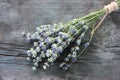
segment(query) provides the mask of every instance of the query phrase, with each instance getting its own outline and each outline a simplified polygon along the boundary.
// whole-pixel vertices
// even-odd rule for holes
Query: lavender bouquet
[[[32,47],[28,50],[27,51],[28,58],[27,59],[33,62],[33,66],[32,69],[35,70],[40,67],[40,63],[41,65],[42,63],[43,69],[46,69],[60,57],[62,56],[60,55],[66,55],[63,57],[65,57],[59,65],[59,67],[65,70],[67,70],[70,65],[77,60],[77,59],[84,51],[87,48],[91,41],[93,37],[94,33],[96,30],[100,25],[106,16],[113,11],[118,9],[118,6],[120,6],[120,0],[113,2],[105,7],[105,8],[98,10],[80,18],[72,20],[68,22],[61,23],[50,25],[41,25],[41,26],[36,28],[36,32],[32,33],[34,34],[27,33],[23,33],[26,38],[26,41],[32,45]],[[103,16],[104,16],[98,25],[95,28],[96,21],[97,21]],[[66,48],[68,48],[67,51],[69,52],[65,53]]]

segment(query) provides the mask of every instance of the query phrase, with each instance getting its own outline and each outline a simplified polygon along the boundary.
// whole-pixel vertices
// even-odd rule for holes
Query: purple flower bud
[[[55,53],[52,54],[53,59],[57,58],[59,56]]]
[[[61,36],[62,34],[62,32],[58,32],[58,34],[56,35]]]
[[[86,31],[89,27],[87,25],[84,25],[83,27]]]
[[[46,51],[46,46],[44,44],[42,47],[41,45],[41,49],[44,51]]]
[[[77,24],[78,26],[82,26],[81,22],[77,22],[79,23]]]
[[[76,42],[77,45],[79,46],[81,43],[81,39],[77,39]]]
[[[57,48],[58,46],[58,45],[54,43],[53,45],[52,43],[52,48],[53,50]]]
[[[70,38],[66,40],[66,44],[69,45],[72,39]]]
[[[38,35],[44,36],[44,32],[42,32]]]
[[[77,60],[78,59],[74,58],[73,57],[72,62],[76,62]]]
[[[31,42],[31,38],[29,36],[26,40],[27,43]]]
[[[31,54],[30,50],[27,50],[27,55],[30,56],[31,56]]]
[[[52,48],[53,52],[55,52],[59,54],[62,53],[63,49],[62,47],[54,47]]]
[[[78,30],[74,29],[70,31],[73,33],[76,33],[77,31]]]
[[[69,58],[66,57],[64,60],[65,62],[69,61]]]
[[[67,71],[65,70],[68,70],[68,68],[69,67],[65,66],[64,65],[63,70]]]
[[[74,46],[73,49],[72,47],[70,51],[73,52],[75,50]]]
[[[76,46],[75,49],[75,51],[79,51],[80,50],[79,46]]]
[[[71,56],[71,54],[68,54],[67,58],[70,58]]]
[[[55,41],[59,44],[62,43],[63,40],[59,37],[57,37]]]
[[[58,66],[61,68],[67,63],[63,62]]]
[[[38,42],[33,42],[33,46],[36,47],[38,46]]]
[[[57,53],[62,53],[63,49],[61,46],[59,46],[57,51],[59,52]]]
[[[67,39],[69,37],[63,34],[62,37],[62,39]]]
[[[88,47],[89,43],[88,42],[83,45],[86,47]]]
[[[53,42],[54,40],[54,38],[50,37],[49,37],[44,41],[48,44],[49,44]]]
[[[64,47],[68,44],[66,42],[62,42],[61,45],[62,46]]]
[[[44,44],[44,42],[41,42],[39,45],[39,47],[42,47]]]
[[[56,52],[56,49],[54,48],[52,48],[53,52]]]
[[[47,43],[51,42],[47,39],[44,41]]]
[[[40,52],[40,50],[39,46],[37,47],[36,47],[35,51],[38,52]]]

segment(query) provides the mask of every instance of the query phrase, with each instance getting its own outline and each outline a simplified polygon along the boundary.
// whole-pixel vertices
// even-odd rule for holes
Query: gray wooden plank
[[[0,0],[0,80],[119,80],[120,76],[120,27],[119,29],[120,23],[119,25],[120,19],[120,12],[118,11],[113,13],[107,18],[99,29],[96,33],[91,44],[84,54],[80,56],[77,62],[73,64],[69,70],[65,72],[58,68],[59,61],[55,63],[55,65],[51,67],[47,70],[42,70],[44,69],[40,68],[36,71],[32,71],[31,67],[32,65],[30,62],[26,60],[26,57],[25,50],[29,48],[29,46],[25,43],[25,39],[23,38],[22,37],[21,32],[25,30],[26,31],[34,32],[35,27],[39,26],[41,24],[46,24],[50,23],[51,24],[55,22],[56,23],[69,20],[80,17],[84,15],[88,14],[93,11],[103,7],[103,5],[109,3],[107,2],[111,0],[89,0],[91,1],[85,0],[63,0],[33,0]]]

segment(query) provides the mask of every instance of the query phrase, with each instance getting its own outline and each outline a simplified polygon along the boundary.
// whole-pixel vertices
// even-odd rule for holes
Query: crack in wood
[[[117,45],[113,46],[108,46],[104,48],[120,48],[120,45]]]
[[[4,42],[0,43],[0,44],[4,45],[8,45],[21,47],[27,47],[24,45],[22,45],[10,43],[5,43]]]
[[[2,56],[8,56],[19,57],[27,57],[27,55],[19,54],[13,54],[15,55],[11,54],[0,54]]]

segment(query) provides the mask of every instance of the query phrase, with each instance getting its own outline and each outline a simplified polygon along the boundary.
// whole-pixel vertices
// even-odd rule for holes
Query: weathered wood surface
[[[39,26],[41,24],[46,24],[50,23],[51,24],[55,22],[68,21],[69,19],[73,19],[90,13],[90,12],[100,8],[110,0],[56,0],[0,0],[0,80],[119,80],[120,78],[120,12],[118,11],[115,12],[110,15],[96,33],[94,38],[90,46],[86,52],[81,56],[79,58],[78,62],[74,63],[71,67],[67,72],[60,70],[57,66],[57,61],[55,65],[56,66],[51,67],[49,70],[45,71],[41,68],[37,71],[32,71],[30,62],[26,60],[25,50],[29,47],[27,45],[25,42],[24,38],[22,38],[21,32],[24,30],[33,32],[35,28],[35,26]]]

